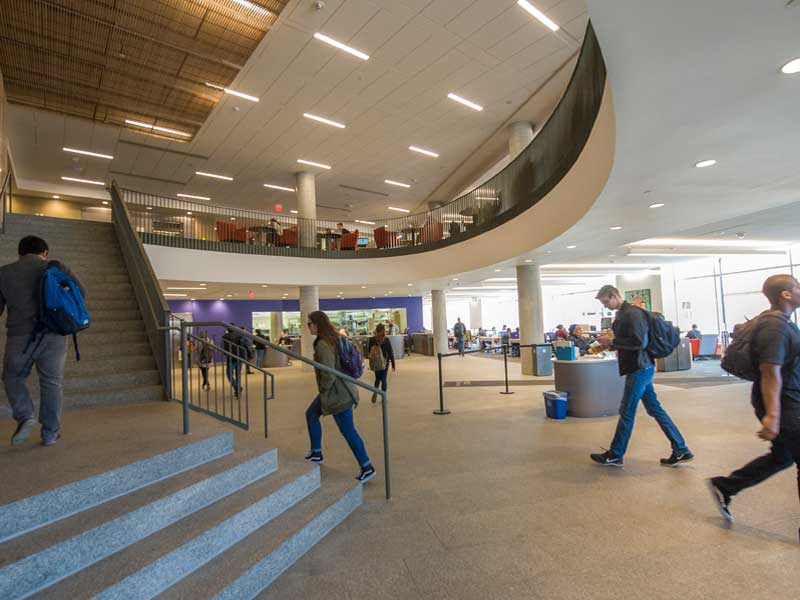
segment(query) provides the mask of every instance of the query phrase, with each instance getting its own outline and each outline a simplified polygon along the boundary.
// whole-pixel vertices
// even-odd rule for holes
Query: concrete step
[[[271,450],[262,455],[139,508],[0,569],[0,598],[23,598],[43,590],[64,579],[164,529],[263,478],[277,470],[277,450]]]
[[[115,321],[141,321],[141,317],[138,309],[121,309],[117,310],[113,309],[102,309],[90,311],[91,323]]]
[[[64,394],[64,409],[94,407],[162,401],[164,396],[162,385],[139,385],[129,387],[104,389],[92,391],[69,392]]]
[[[95,274],[91,272],[87,272],[82,276],[81,281],[88,289],[90,295],[95,288],[99,287],[103,288],[126,284],[131,285],[128,273],[126,271],[123,273],[117,273]]]
[[[160,385],[160,376],[158,371],[154,369],[145,371],[139,370],[125,371],[113,373],[91,374],[85,374],[65,376],[64,383],[64,393],[73,393],[108,388],[121,388],[142,385]]]
[[[80,348],[105,347],[115,346],[120,347],[129,344],[134,344],[147,343],[148,340],[143,327],[128,331],[101,331],[92,327],[80,333],[78,337]]]
[[[135,298],[132,294],[126,296],[120,295],[101,298],[91,295],[86,298],[86,305],[91,315],[92,311],[103,310],[138,309],[138,304]]]
[[[107,283],[102,283],[98,280],[93,280],[92,285],[88,290],[87,301],[97,300],[107,298],[128,298],[126,297],[136,298],[132,286],[129,281],[119,282],[109,284]]]
[[[0,507],[0,543],[45,526],[188,470],[233,452],[233,435],[229,432],[224,434],[195,443],[91,477]]]
[[[129,320],[96,320],[94,314],[92,314],[92,322],[88,330],[78,335],[81,336],[89,332],[96,333],[131,332],[145,332],[144,325],[140,318]]]

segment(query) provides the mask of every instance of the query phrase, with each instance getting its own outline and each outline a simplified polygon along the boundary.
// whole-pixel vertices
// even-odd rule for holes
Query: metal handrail
[[[9,170],[6,174],[3,180],[2,186],[0,186],[0,203],[2,204],[2,208],[0,208],[0,234],[5,234],[5,225],[7,210],[7,205],[8,193],[10,189],[11,177],[11,171]]]
[[[223,327],[248,338],[252,340],[256,340],[267,347],[313,367],[318,370],[331,374],[343,380],[351,383],[368,391],[381,396],[385,482],[386,498],[391,498],[390,457],[387,400],[387,392],[365,383],[342,372],[301,355],[282,346],[273,343],[265,338],[253,334],[231,323],[220,321],[208,321],[188,322],[184,321],[181,323],[182,337],[181,346],[182,352],[186,353],[185,332],[189,327]],[[188,414],[188,409],[184,409],[184,415]]]

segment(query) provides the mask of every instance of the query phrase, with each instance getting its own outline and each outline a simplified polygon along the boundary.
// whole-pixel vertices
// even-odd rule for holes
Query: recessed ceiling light
[[[704,168],[712,166],[716,164],[717,162],[716,160],[710,159],[711,160],[706,160],[698,162],[695,166],[698,168]]]
[[[227,297],[231,297],[234,295],[230,294],[227,294]]]
[[[343,129],[346,127],[344,124],[318,116],[313,114],[307,113],[303,113],[303,117],[313,120],[332,126],[338,128]]]
[[[209,201],[212,199],[209,197],[193,195],[187,194],[179,193],[175,195],[179,196],[178,197],[194,199],[199,200]]]
[[[172,297],[187,297],[188,295],[189,294],[181,293],[165,293],[162,295]]]
[[[334,39],[317,32],[314,35],[315,38],[348,53],[364,60],[369,60],[369,55],[346,45]]]
[[[432,151],[424,149],[414,146],[409,146],[409,150],[429,156],[436,158],[440,155]]]
[[[611,229],[609,230],[613,231],[617,231],[623,229],[623,227],[621,226],[613,226],[609,228]]]
[[[392,180],[385,179],[384,182],[388,184],[400,187],[406,188],[410,188],[412,186],[409,184],[407,184],[400,182]]]
[[[66,181],[96,185],[104,186],[105,184],[104,182],[100,181],[82,179],[62,176],[61,179]]]
[[[410,213],[410,210],[401,208],[393,207],[388,207],[388,209],[393,211],[405,213]]]
[[[289,211],[291,212],[289,213],[294,214],[298,214],[298,211],[293,209]]]
[[[191,137],[190,133],[183,132],[150,124],[138,121],[126,119],[124,123],[148,129],[181,136],[186,137]]]
[[[375,224],[377,223],[368,221],[355,219],[354,222],[363,224],[372,225],[377,225]]]
[[[782,73],[789,75],[794,74],[800,73],[800,58],[792,60],[784,65],[781,69]]]
[[[494,272],[501,272],[501,269],[495,269]]]
[[[477,111],[482,111],[483,107],[462,97],[452,93],[448,93],[448,98],[460,103],[473,109]]]
[[[206,82],[206,86],[216,89],[220,90],[227,94],[232,95],[254,102],[259,102],[259,98],[251,95],[240,92],[227,88]]]
[[[152,210],[152,207],[148,206],[146,206],[146,210]]]
[[[186,214],[188,215],[192,215],[192,212],[191,211],[187,211]]]
[[[663,203],[655,203],[650,205],[649,204],[649,208],[654,209],[660,208],[666,205]]]
[[[570,245],[566,247],[568,248],[566,249],[574,249],[578,247],[575,245]]]
[[[205,290],[205,288],[201,287],[169,287],[166,289],[171,290]]]
[[[303,164],[312,166],[328,170],[331,169],[331,166],[326,164],[318,163],[312,161],[308,161],[303,159],[297,159],[297,162]]]
[[[247,0],[234,0],[232,1],[242,6],[263,14],[270,14],[270,11]]]
[[[528,263],[534,262],[531,260],[533,259],[527,259],[523,262]]]
[[[408,283],[407,286],[409,287],[413,287],[413,283]]]
[[[237,219],[234,217],[230,217],[230,220],[234,221]]]
[[[104,159],[113,160],[114,156],[110,155],[81,150],[67,147],[63,147],[62,150],[65,152],[78,154],[90,156]]]
[[[233,181],[232,177],[206,172],[196,171],[196,175],[223,180],[228,181]]]
[[[220,301],[224,301],[226,299],[222,298],[219,298]]]
[[[102,204],[104,205],[108,205],[109,203],[109,202],[104,200],[103,202],[102,200]]]
[[[459,279],[457,278],[453,278],[452,281],[459,281]]]
[[[366,289],[367,286],[361,286],[361,289]]]
[[[551,30],[555,32],[559,29],[559,26],[531,4],[528,0],[518,0],[517,4],[541,22]]]
[[[201,283],[198,285],[202,286],[206,286],[208,284],[204,283]]]
[[[260,287],[265,288],[269,287],[267,286],[269,285],[263,285]]]
[[[55,199],[60,199],[60,196],[58,195],[53,195],[52,198]]]
[[[267,183],[263,184],[264,187],[279,190],[290,192],[296,192],[296,190],[297,189],[288,187],[271,184],[265,184]]]

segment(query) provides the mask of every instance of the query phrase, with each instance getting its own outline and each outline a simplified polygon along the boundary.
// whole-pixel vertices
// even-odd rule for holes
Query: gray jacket
[[[39,312],[39,283],[43,272],[49,263],[56,265],[76,282],[82,294],[86,297],[86,290],[75,275],[71,272],[67,266],[57,261],[43,260],[37,255],[29,254],[19,258],[16,262],[0,267],[0,315],[8,308],[7,323],[8,336],[28,336],[33,333]]]

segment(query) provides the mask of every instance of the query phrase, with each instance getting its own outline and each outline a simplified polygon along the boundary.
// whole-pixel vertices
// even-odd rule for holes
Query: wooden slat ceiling
[[[224,92],[206,86],[206,82],[228,88],[289,0],[85,0],[0,0],[0,70],[3,74],[8,100],[16,103],[123,126],[128,119],[195,134]]]

